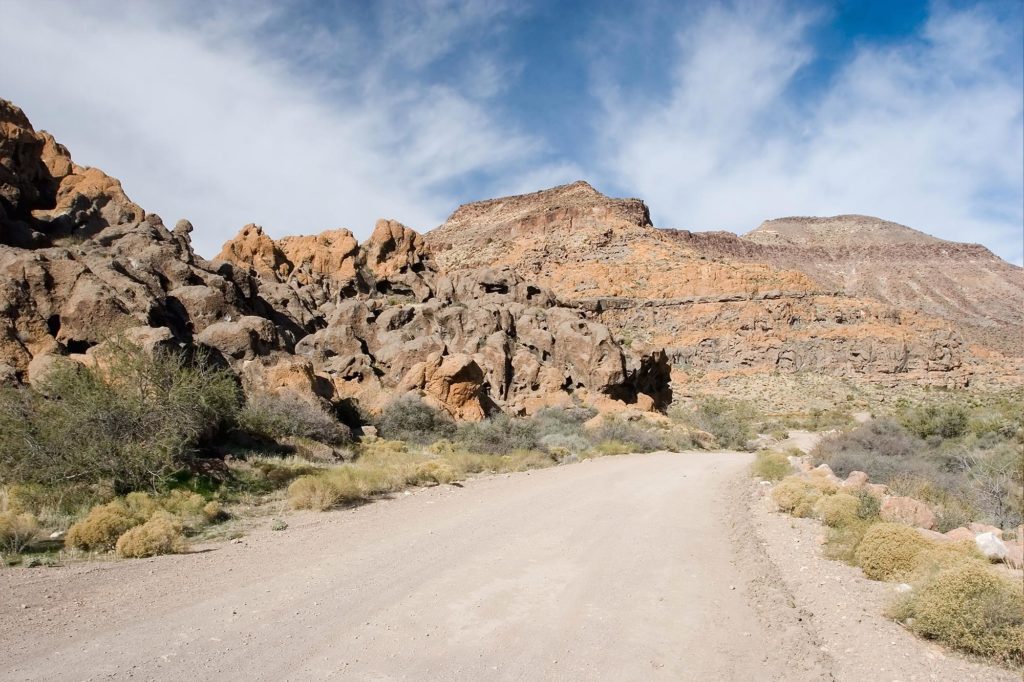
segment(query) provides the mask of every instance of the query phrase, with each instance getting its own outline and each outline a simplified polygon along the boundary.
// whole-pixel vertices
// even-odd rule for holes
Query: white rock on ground
[[[979,550],[989,559],[995,561],[1001,561],[1007,558],[1008,552],[1006,545],[993,532],[986,532],[980,534],[975,537],[975,542]]]

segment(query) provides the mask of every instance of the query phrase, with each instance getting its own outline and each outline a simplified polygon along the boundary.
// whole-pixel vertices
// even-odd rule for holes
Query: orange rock
[[[881,505],[880,514],[881,518],[886,521],[900,523],[930,530],[934,530],[936,526],[936,516],[927,505],[913,498],[897,496],[886,498]]]

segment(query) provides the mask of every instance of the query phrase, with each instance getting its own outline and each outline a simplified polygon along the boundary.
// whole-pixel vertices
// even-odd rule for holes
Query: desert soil
[[[916,639],[879,614],[893,587],[861,579],[854,568],[821,559],[816,526],[771,513],[759,487],[746,478],[749,453],[661,453],[601,459],[534,472],[477,478],[462,485],[422,489],[354,509],[322,514],[291,514],[286,531],[270,531],[269,521],[242,540],[195,547],[192,554],[143,560],[77,564],[55,569],[0,570],[0,680],[178,679],[261,680],[340,679],[367,680],[1012,680],[1017,675],[971,662]]]

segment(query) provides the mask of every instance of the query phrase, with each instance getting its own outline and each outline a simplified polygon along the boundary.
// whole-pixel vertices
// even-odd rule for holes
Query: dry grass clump
[[[515,450],[509,454],[500,456],[497,464],[496,471],[503,472],[519,472],[553,466],[556,462],[549,454],[534,450]]]
[[[456,481],[460,480],[460,476],[449,462],[441,459],[431,459],[418,465],[416,469],[416,477],[419,482],[432,482],[439,485],[452,483]]]
[[[124,501],[118,500],[93,507],[85,518],[72,525],[65,536],[65,545],[83,550],[102,551],[113,549],[119,537],[133,527],[145,521],[130,510]]]
[[[895,604],[889,613],[918,635],[940,641],[962,651],[991,658],[1001,663],[1020,666],[1024,663],[1024,590],[1019,580],[1011,580],[979,562],[971,561],[940,572]]]
[[[901,580],[910,576],[918,566],[918,555],[931,544],[914,529],[903,525],[891,523],[880,523],[870,526],[856,547],[855,554],[856,563],[860,566],[868,578],[883,581]]]
[[[752,464],[751,471],[754,476],[763,480],[774,481],[781,480],[792,472],[792,468],[786,455],[779,452],[767,451],[757,452],[754,464]]]
[[[614,456],[632,453],[636,450],[635,446],[631,443],[613,439],[599,441],[594,447],[594,450],[601,455],[606,456]]]
[[[181,553],[186,550],[186,545],[181,521],[171,513],[162,510],[154,513],[148,521],[125,532],[116,542],[116,553],[123,558],[139,558],[167,554]]]
[[[849,525],[859,518],[858,514],[861,507],[861,501],[858,497],[845,493],[837,493],[837,494],[825,496],[819,499],[815,506],[815,515],[828,526],[836,527]]]
[[[40,528],[36,517],[28,513],[18,513],[14,511],[0,512],[0,551],[11,554],[19,553],[29,546],[38,536]]]

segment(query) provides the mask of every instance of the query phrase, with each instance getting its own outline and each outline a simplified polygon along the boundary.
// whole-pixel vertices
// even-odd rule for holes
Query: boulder
[[[949,536],[934,530],[930,530],[926,528],[918,527],[914,529],[923,537],[928,540],[939,543],[948,543],[953,541]]]
[[[244,316],[236,320],[217,322],[209,326],[196,336],[196,341],[200,344],[219,351],[227,358],[237,360],[249,359],[266,354],[277,345],[277,331],[271,321],[261,317],[251,316]]]
[[[935,515],[926,504],[910,497],[895,496],[886,498],[882,503],[880,511],[881,518],[885,521],[899,523],[925,529],[934,530],[937,524]]]
[[[1007,550],[1007,554],[1004,560],[1011,567],[1019,570],[1024,568],[1024,543],[1017,541],[1004,541]]]
[[[969,541],[973,542],[975,538],[975,533],[968,528],[960,527],[946,532],[944,536],[953,541]]]
[[[985,532],[978,535],[974,538],[976,545],[981,553],[991,561],[1002,561],[1008,558],[1009,552],[1006,544],[992,532]]]
[[[869,477],[865,472],[859,471],[851,471],[845,480],[841,483],[841,487],[845,490],[850,491],[856,491],[862,489],[868,483]]]
[[[427,402],[440,408],[456,419],[470,421],[479,421],[488,414],[484,402],[483,385],[484,374],[479,365],[468,355],[458,354],[445,357],[433,352],[424,362],[418,363],[410,369],[398,386],[398,392],[420,391]]]
[[[976,534],[991,533],[1001,540],[1003,537],[1003,530],[997,527],[986,524],[974,522],[967,524],[967,528]]]

